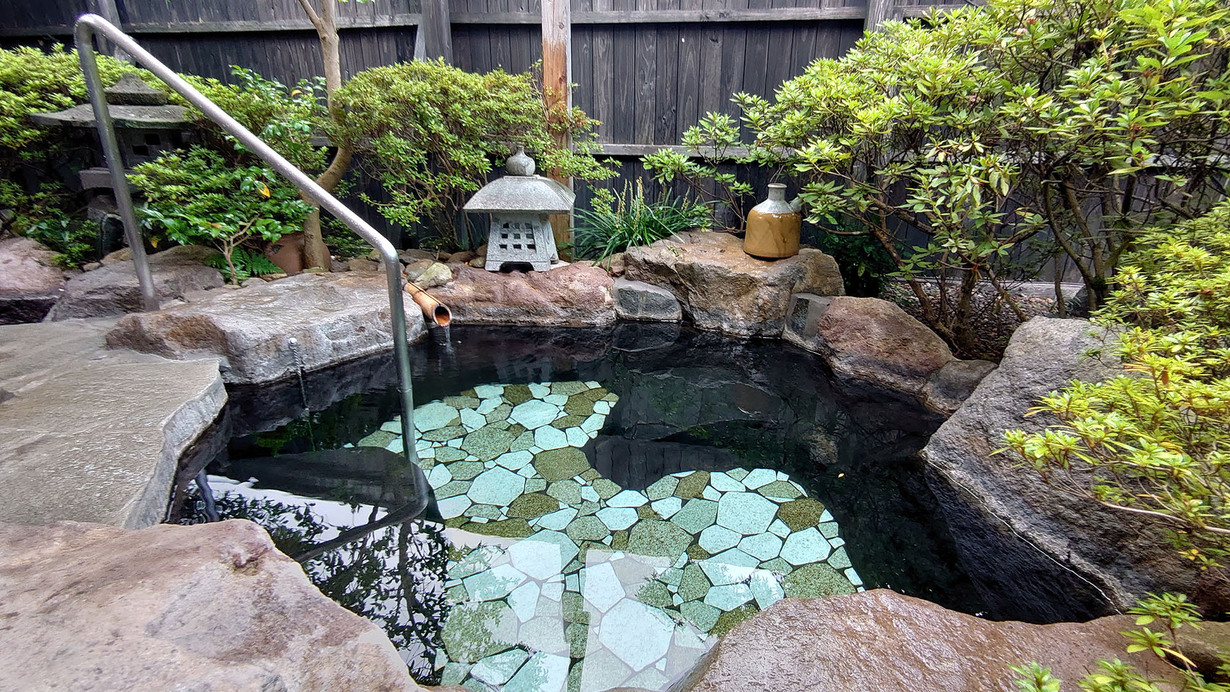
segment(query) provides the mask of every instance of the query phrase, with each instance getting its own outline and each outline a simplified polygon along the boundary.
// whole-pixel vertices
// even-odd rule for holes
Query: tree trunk
[[[337,30],[335,0],[322,0],[321,10],[318,16],[305,1],[300,1],[317,31],[321,46],[325,71],[326,93],[330,116],[336,123],[340,116],[333,102],[334,93],[341,87],[340,42]],[[328,249],[323,240],[319,207],[305,198],[312,206],[312,211],[304,223],[304,263],[306,267],[314,267],[329,270],[332,264]],[[343,144],[337,150],[328,168],[315,181],[327,191],[332,192],[347,170],[353,155],[353,147]]]

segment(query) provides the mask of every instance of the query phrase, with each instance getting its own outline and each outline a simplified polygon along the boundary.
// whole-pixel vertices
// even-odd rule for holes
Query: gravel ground
[[[954,353],[959,357],[999,361],[1013,332],[1021,322],[1013,310],[1005,304],[991,285],[983,284],[975,294],[973,323],[976,333],[976,343],[969,353]],[[1009,292],[1027,319],[1040,315],[1050,315],[1057,316],[1056,303],[1050,284],[1045,284],[1046,290],[1040,290],[1041,284],[1022,284],[1008,287]],[[917,297],[905,282],[892,282],[881,291],[881,297],[898,304],[907,312],[925,323]],[[939,287],[937,283],[928,282],[923,284],[933,305],[938,305]],[[1074,290],[1067,295],[1075,294]]]

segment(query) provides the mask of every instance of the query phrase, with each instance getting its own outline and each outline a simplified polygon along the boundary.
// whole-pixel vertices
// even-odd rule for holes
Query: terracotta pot
[[[771,183],[768,187],[768,198],[752,209],[747,218],[747,227],[744,242],[744,251],[751,256],[764,259],[776,259],[790,257],[798,254],[800,243],[801,215],[785,199],[785,185],[780,183]]]

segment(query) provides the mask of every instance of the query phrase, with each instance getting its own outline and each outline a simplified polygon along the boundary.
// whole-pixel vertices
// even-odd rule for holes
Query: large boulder
[[[605,271],[590,264],[579,262],[553,268],[544,272],[533,271],[491,272],[459,263],[450,263],[454,281],[428,292],[451,309],[454,321],[459,324],[489,324],[535,326],[607,326],[615,321],[615,313],[611,279]]]
[[[118,315],[137,312],[143,309],[139,284],[132,261],[117,261],[71,278],[64,287],[63,296],[45,317],[48,321]],[[199,246],[179,246],[149,256],[148,260],[157,296],[163,302],[179,299],[192,292],[217,288],[224,284],[219,271],[203,264],[204,260],[218,252]]]
[[[624,255],[626,278],[669,288],[682,305],[684,313],[697,328],[744,336],[781,336],[791,294],[843,295],[844,290],[839,270],[833,258],[817,250],[804,248],[796,256],[775,261],[759,260],[744,253],[739,237],[723,232],[688,232],[646,246],[630,248]]]
[[[299,366],[308,372],[392,348],[393,343],[387,291],[384,275],[340,274],[304,274],[239,290],[209,292],[195,302],[168,307],[160,311],[123,316],[106,338],[111,348],[127,348],[178,360],[206,355],[223,358],[222,373],[226,383],[264,383],[293,375]],[[425,334],[424,317],[407,295],[403,300],[409,341],[414,342]]]
[[[0,240],[0,325],[40,321],[55,304],[66,281],[63,271],[56,266],[54,261],[55,253],[33,240],[19,237]]]
[[[944,609],[932,603],[885,590],[815,599],[784,599],[736,627],[718,643],[707,662],[694,671],[689,684],[681,687],[696,692],[735,690],[805,690],[823,692],[1011,691],[1016,689],[1012,667],[1034,661],[1049,668],[1071,688],[1101,660],[1119,659],[1137,666],[1147,679],[1177,683],[1180,673],[1151,654],[1126,654],[1127,639],[1120,633],[1134,626],[1130,616],[1107,617],[1086,623],[1036,625],[1019,622],[994,622]]]
[[[1025,416],[1041,397],[1075,379],[1095,382],[1123,373],[1122,368],[1109,352],[1116,341],[1085,320],[1034,318],[1017,328],[997,369],[986,376],[957,412],[939,428],[921,454],[938,476],[931,485],[944,508],[964,564],[984,597],[1003,602],[1071,598],[1079,587],[1091,592],[1103,605],[1124,608],[1147,592],[1176,591],[1195,595],[1204,603],[1224,613],[1230,598],[1221,582],[1180,556],[1166,538],[1163,526],[1136,515],[1101,507],[1092,501],[1064,491],[1062,483],[1047,484],[1039,473],[1007,453],[993,453],[1003,446],[1003,432],[1009,429],[1040,430],[1055,419],[1041,415]],[[1014,552],[1034,555],[1042,550],[1056,566],[1069,573],[1073,588],[1057,588],[1053,578],[1039,580],[1028,566],[1015,573]],[[1037,561],[1021,560],[1023,566]]]
[[[983,361],[963,361],[955,359],[946,343],[931,330],[893,303],[875,298],[797,294],[792,296],[783,336],[786,341],[820,355],[839,378],[849,382],[870,383],[882,388],[914,396],[934,411],[945,414],[952,413],[985,375],[995,368],[994,364]]]
[[[271,690],[418,690],[392,644],[377,626],[330,601],[311,584],[298,564],[276,550],[265,531],[251,522],[236,520],[190,527],[162,525],[139,531],[68,522],[41,528],[0,524],[0,598],[7,614],[0,632],[0,661],[6,689],[112,690],[116,689]]]

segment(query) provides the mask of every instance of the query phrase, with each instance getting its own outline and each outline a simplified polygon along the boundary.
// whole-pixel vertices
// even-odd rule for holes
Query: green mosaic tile
[[[509,451],[509,446],[517,436],[488,425],[465,436],[461,449],[476,456],[481,460],[491,460]]]
[[[721,611],[698,600],[684,602],[679,608],[681,614],[699,630],[707,633],[717,622],[718,618],[722,615]]]
[[[622,489],[619,485],[607,479],[599,477],[592,481],[593,488],[601,499],[606,500],[620,492]]]
[[[498,406],[494,409],[486,414],[485,417],[488,423],[492,423],[498,421],[507,420],[513,408],[510,404],[504,403]]]
[[[683,500],[688,500],[700,496],[708,484],[710,474],[706,471],[696,471],[679,479],[673,494]]]
[[[455,448],[447,446],[434,447],[435,454],[434,459],[437,463],[446,463],[463,460],[468,455],[464,452]]]
[[[477,523],[471,522],[460,527],[464,530],[480,534],[508,538],[522,538],[532,535],[535,530],[523,519],[517,518],[485,523]]]
[[[588,482],[593,483],[601,477],[600,473],[591,467],[579,474],[582,479]]]
[[[524,384],[515,384],[504,386],[503,398],[514,406],[534,398],[528,386]]]
[[[464,426],[457,425],[438,429],[422,433],[420,438],[434,442],[446,442],[453,439],[461,438],[466,435],[467,431]]]
[[[712,586],[698,564],[691,563],[684,567],[676,592],[686,601],[702,599]]]
[[[382,430],[378,430],[359,440],[355,446],[368,447],[379,447],[383,448],[399,437],[397,434]]]
[[[448,465],[448,469],[454,480],[471,480],[476,477],[484,471],[485,467],[483,463],[475,461],[460,461]]]
[[[554,427],[560,430],[565,430],[569,427],[579,426],[585,421],[587,417],[578,415],[572,415],[570,414],[555,420],[549,423]]]
[[[802,567],[786,575],[782,581],[786,597],[810,598],[821,597],[838,594],[850,594],[856,591],[854,585],[841,573],[826,564],[810,564]]]
[[[782,499],[792,499],[800,497],[803,493],[795,486],[787,481],[777,480],[760,487],[757,492],[769,498]]]
[[[547,480],[553,482],[571,478],[591,469],[588,461],[582,451],[573,447],[565,447],[560,449],[547,450],[536,454],[533,463],[535,468],[540,475]]]
[[[673,605],[670,592],[664,583],[657,581],[648,581],[636,592],[636,598],[643,603],[660,608],[667,608]]]
[[[509,517],[516,518],[530,519],[550,513],[560,509],[559,503],[556,499],[541,493],[522,494],[513,500],[507,512]]]
[[[777,515],[792,531],[798,531],[817,526],[820,522],[820,517],[825,509],[824,505],[812,498],[801,498],[783,503],[778,510]]]
[[[576,506],[581,502],[581,486],[575,481],[568,477],[567,479],[554,482],[549,485],[546,493],[567,505]]]
[[[442,402],[456,409],[463,409],[467,408],[474,409],[480,405],[481,401],[479,398],[472,396],[447,396],[442,398]]]
[[[437,500],[464,494],[467,492],[471,484],[468,480],[456,480],[435,489],[434,493]]]
[[[596,516],[581,516],[570,523],[566,530],[567,535],[573,540],[578,542],[585,541],[600,541],[611,532]]]
[[[711,635],[722,637],[740,623],[756,614],[760,609],[753,603],[747,603],[733,610],[728,611],[721,614],[714,625],[709,631]]]
[[[628,551],[641,555],[669,557],[673,559],[684,551],[692,541],[692,536],[681,528],[669,521],[641,520],[630,529]]]
[[[840,547],[832,552],[827,561],[831,566],[837,569],[843,569],[850,568],[852,565],[849,559],[845,547]]]

